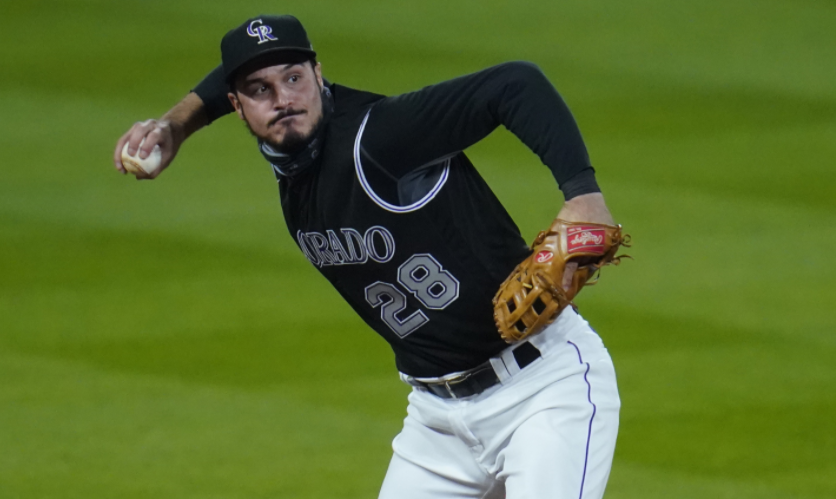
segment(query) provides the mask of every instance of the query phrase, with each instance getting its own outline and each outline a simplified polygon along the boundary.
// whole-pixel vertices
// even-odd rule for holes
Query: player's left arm
[[[556,218],[570,222],[587,222],[615,225],[598,186],[581,133],[567,105],[551,83],[536,65],[522,61],[503,64],[472,74],[430,86],[418,91],[384,99],[372,109],[363,142],[363,150],[397,177],[434,160],[462,150],[485,137],[501,124],[535,152],[550,169],[564,194],[565,201]],[[564,287],[568,288],[578,263],[568,262],[563,278]]]
[[[524,62],[510,62],[424,88],[418,91],[383,99],[372,108],[362,140],[363,151],[398,179],[414,170],[467,148],[485,137],[499,126],[504,126],[532,150],[552,172],[567,201],[584,194],[600,192],[581,133],[568,107],[553,85],[535,64]]]

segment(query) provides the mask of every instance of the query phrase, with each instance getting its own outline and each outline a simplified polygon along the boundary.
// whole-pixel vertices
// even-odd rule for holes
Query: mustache
[[[292,109],[294,108],[290,108],[282,111],[279,111],[275,117],[268,122],[268,126],[272,126],[280,120],[286,117],[300,114],[304,114],[305,111],[298,110]]]

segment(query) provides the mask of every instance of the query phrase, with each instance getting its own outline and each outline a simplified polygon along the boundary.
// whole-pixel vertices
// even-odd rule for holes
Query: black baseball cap
[[[223,38],[221,43],[222,61],[226,81],[230,82],[239,68],[249,62],[264,55],[285,52],[291,55],[301,55],[311,59],[316,58],[316,53],[313,49],[306,32],[300,21],[292,15],[262,15],[247,20],[239,26],[229,31]]]

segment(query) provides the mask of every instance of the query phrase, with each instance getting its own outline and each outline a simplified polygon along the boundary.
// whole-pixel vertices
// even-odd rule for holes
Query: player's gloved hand
[[[589,193],[583,195],[577,196],[565,202],[556,218],[571,222],[578,222],[582,221],[598,223],[612,226],[616,225],[614,220],[608,209],[601,193]],[[578,268],[578,263],[575,261],[567,261],[564,269],[564,273],[562,281],[562,288],[568,292],[572,286],[573,278]]]
[[[615,256],[620,246],[629,246],[629,236],[622,234],[621,226],[586,222],[570,222],[557,218],[549,229],[540,233],[532,244],[532,254],[515,268],[509,277],[500,287],[493,301],[495,322],[502,338],[510,344],[538,333],[554,320],[566,306],[574,305],[572,301],[582,288],[595,283],[598,270],[605,265],[617,265],[623,256]]]
[[[128,154],[137,156],[137,150],[140,158],[146,159],[155,147],[159,144],[162,158],[160,167],[151,174],[140,173],[136,174],[137,180],[154,179],[172,162],[185,138],[182,128],[167,120],[160,120],[150,119],[145,121],[135,123],[128,132],[123,135],[117,142],[114,154],[114,164],[116,169],[123,174],[128,173],[121,161],[123,146],[128,143]]]

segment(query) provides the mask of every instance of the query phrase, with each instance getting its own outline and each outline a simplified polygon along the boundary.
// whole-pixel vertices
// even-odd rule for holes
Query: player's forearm
[[[592,222],[613,225],[615,224],[614,220],[606,205],[603,195],[599,192],[580,195],[566,201],[558,214],[557,218],[573,222]]]
[[[208,124],[225,115],[234,111],[228,97],[229,88],[225,80],[222,64],[210,71],[191,91],[195,94],[202,100],[205,114]]]
[[[177,143],[181,143],[196,131],[209,124],[202,99],[195,92],[190,92],[187,96],[166,113],[163,116],[160,121],[166,121],[170,124],[174,139]]]

